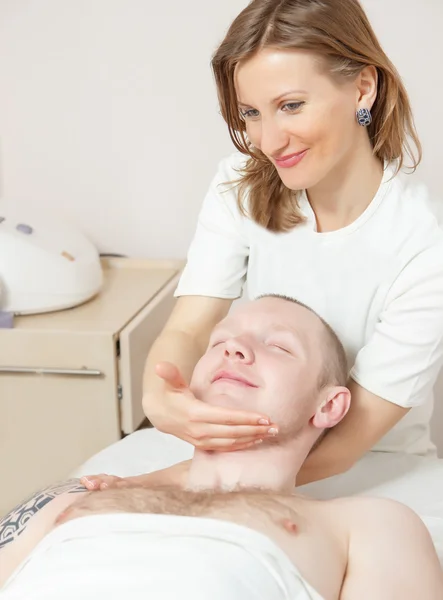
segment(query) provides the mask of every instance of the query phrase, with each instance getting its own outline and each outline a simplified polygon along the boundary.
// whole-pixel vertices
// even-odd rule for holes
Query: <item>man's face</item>
[[[268,297],[244,304],[215,327],[210,338],[208,349],[196,365],[190,386],[196,397],[213,405],[255,411],[269,415],[272,421],[279,425],[280,434],[296,434],[312,417],[317,407],[319,394],[317,385],[322,364],[322,347],[323,325],[316,315],[304,307],[283,299]]]

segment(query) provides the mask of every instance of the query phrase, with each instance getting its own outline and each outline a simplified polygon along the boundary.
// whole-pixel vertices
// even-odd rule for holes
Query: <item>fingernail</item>
[[[268,434],[274,436],[276,436],[278,433],[278,429],[276,428],[271,428],[268,430]]]
[[[265,419],[261,419],[257,422],[261,425],[270,425],[269,420]]]
[[[100,488],[101,490],[106,489],[109,487],[107,483],[102,483],[100,486]]]
[[[259,439],[253,442],[255,443],[253,444],[257,445],[262,443],[264,441],[261,439]]]

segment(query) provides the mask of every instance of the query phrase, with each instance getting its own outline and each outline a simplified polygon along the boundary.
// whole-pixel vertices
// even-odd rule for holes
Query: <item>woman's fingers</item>
[[[114,486],[117,482],[122,481],[121,477],[104,474],[99,474],[97,475],[90,475],[80,478],[80,482],[90,491],[94,491],[102,489],[107,489]]]
[[[203,442],[210,439],[218,439],[229,440],[231,444],[243,440],[251,440],[274,437],[278,436],[278,428],[274,423],[270,426],[244,426],[240,425],[236,426],[220,425],[197,423],[193,423],[188,428],[188,436],[198,441]]]
[[[178,368],[174,364],[167,362],[161,362],[156,365],[155,370],[157,375],[164,380],[169,387],[174,390],[182,390],[188,388],[188,386],[186,382]]]
[[[264,440],[264,438],[258,438],[244,437],[235,439],[229,438],[208,438],[200,440],[191,440],[191,442],[199,450],[219,452],[229,452],[243,450],[247,448],[258,447]]]
[[[201,401],[195,401],[189,409],[191,422],[226,425],[243,426],[259,426],[271,426],[271,421],[268,416],[258,413],[210,405]]]
[[[174,364],[166,362],[156,364],[156,374],[166,382],[162,402],[158,405],[160,409],[157,415],[152,415],[151,420],[158,430],[174,435],[198,448],[207,450],[226,451],[238,450],[250,447],[261,440],[275,437],[278,433],[278,427],[272,423],[268,415],[258,412],[240,410],[212,405],[195,398],[179,370]]]

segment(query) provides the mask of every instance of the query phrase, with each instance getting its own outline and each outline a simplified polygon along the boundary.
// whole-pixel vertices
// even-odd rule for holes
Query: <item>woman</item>
[[[186,267],[176,292],[178,302],[168,322],[147,358],[143,404],[146,415],[156,427],[202,448],[227,451],[244,448],[270,435],[266,415],[242,413],[204,405],[186,388],[194,366],[206,347],[211,328],[227,314],[233,300],[241,295],[246,278],[250,297],[272,292],[292,296],[314,309],[334,328],[346,348],[349,364],[352,405],[347,417],[325,437],[303,466],[297,485],[347,471],[369,449],[426,454],[433,449],[429,436],[433,386],[442,362],[443,310],[443,235],[427,203],[426,189],[401,170],[408,159],[413,172],[422,158],[408,97],[397,71],[386,56],[357,0],[253,0],[236,18],[212,60],[223,118],[238,152],[222,161],[204,202]],[[167,471],[169,477],[181,474],[186,466]]]

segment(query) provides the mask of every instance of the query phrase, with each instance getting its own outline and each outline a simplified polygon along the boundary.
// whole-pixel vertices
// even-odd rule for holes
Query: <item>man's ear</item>
[[[351,398],[351,393],[346,387],[340,386],[336,386],[325,390],[324,391],[322,400],[311,420],[314,427],[321,429],[331,428],[338,424],[345,416],[349,410]]]

